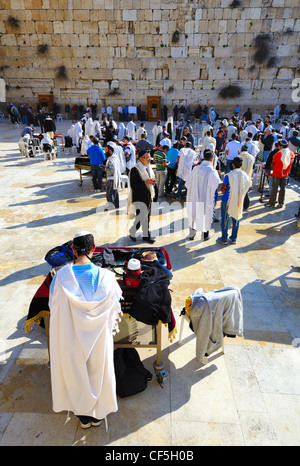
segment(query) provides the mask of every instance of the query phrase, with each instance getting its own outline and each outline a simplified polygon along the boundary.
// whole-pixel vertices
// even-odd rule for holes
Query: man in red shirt
[[[273,171],[272,176],[272,188],[268,204],[265,206],[271,207],[275,207],[278,189],[279,186],[280,188],[278,199],[278,207],[282,207],[284,203],[285,193],[285,189],[288,182],[288,176],[290,172],[294,157],[294,153],[288,149],[288,144],[286,140],[278,141],[278,145],[279,151],[273,156],[273,160],[270,167]]]

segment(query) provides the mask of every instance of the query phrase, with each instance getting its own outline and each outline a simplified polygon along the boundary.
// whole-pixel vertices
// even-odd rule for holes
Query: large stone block
[[[123,10],[123,20],[126,21],[137,21],[137,10]]]

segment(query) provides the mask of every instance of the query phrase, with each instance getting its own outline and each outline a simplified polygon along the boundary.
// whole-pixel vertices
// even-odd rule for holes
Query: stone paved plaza
[[[170,217],[165,206],[155,205],[152,216],[152,231],[156,239],[155,245],[165,247],[171,258],[173,275],[171,284],[174,316],[180,329],[180,312],[188,296],[198,288],[211,291],[231,284],[241,289],[244,306],[244,336],[225,340],[225,353],[218,352],[209,357],[206,365],[200,367],[195,358],[196,338],[186,324],[184,328],[182,343],[178,344],[178,334],[173,342],[168,342],[165,327],[162,355],[168,376],[161,387],[154,376],[144,393],[118,400],[119,412],[108,416],[110,430],[106,433],[104,425],[83,431],[74,415],[66,412],[57,414],[52,411],[50,376],[45,331],[36,325],[31,332],[25,333],[24,327],[31,299],[49,271],[44,256],[48,250],[69,240],[80,230],[93,231],[98,246],[133,246],[128,237],[128,222],[126,213],[127,189],[121,191],[119,211],[104,212],[105,193],[93,193],[91,178],[85,177],[82,187],[78,185],[79,176],[74,167],[75,154],[61,152],[55,161],[46,161],[41,157],[26,159],[20,155],[17,144],[22,129],[13,127],[7,120],[0,122],[0,220],[1,224],[0,263],[0,377],[1,381],[0,404],[0,446],[13,445],[45,446],[56,445],[157,446],[230,446],[254,446],[258,445],[283,446],[300,445],[300,345],[295,346],[300,335],[299,299],[300,295],[300,232],[294,215],[298,211],[300,183],[291,178],[287,189],[286,204],[283,209],[267,210],[261,202],[256,185],[250,193],[251,205],[241,222],[237,245],[222,246],[215,242],[220,230],[219,224],[214,222],[210,241],[203,243],[199,234],[193,242],[187,239],[186,211],[182,203]],[[153,374],[154,349],[142,349],[139,353],[145,365]],[[58,122],[58,131],[65,135],[71,121]],[[146,246],[139,237],[136,246]],[[152,123],[147,123],[147,128],[151,135]],[[220,200],[216,214],[220,217]]]

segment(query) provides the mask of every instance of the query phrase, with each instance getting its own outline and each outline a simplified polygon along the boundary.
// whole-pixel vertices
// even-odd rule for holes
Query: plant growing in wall
[[[179,42],[180,36],[180,34],[178,30],[174,31],[174,32],[172,36],[171,42],[174,44]]]
[[[229,84],[229,85],[224,87],[220,89],[218,96],[223,99],[228,99],[237,98],[241,96],[243,92],[243,90],[240,86],[234,85]]]
[[[238,8],[242,6],[242,2],[239,0],[233,0],[231,4],[228,6],[231,8]]]
[[[44,55],[42,54],[47,54],[49,50],[49,48],[48,44],[40,44],[37,46],[37,50],[39,54]]]
[[[11,27],[18,29],[22,26],[21,25],[20,21],[16,18],[12,16],[9,16],[7,20],[7,24]]]
[[[263,64],[269,60],[270,56],[271,38],[270,34],[260,34],[255,37],[254,41],[254,45],[255,51],[253,57],[254,61],[259,64]]]
[[[56,79],[63,80],[68,80],[68,77],[66,68],[63,64],[56,69]]]

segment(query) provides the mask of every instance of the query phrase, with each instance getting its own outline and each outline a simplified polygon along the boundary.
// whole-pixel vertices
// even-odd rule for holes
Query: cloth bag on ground
[[[141,361],[138,353],[135,348],[119,348],[114,351],[114,361],[116,381],[116,394],[122,398],[144,391],[147,387],[147,383],[152,379],[152,374],[146,369]]]

